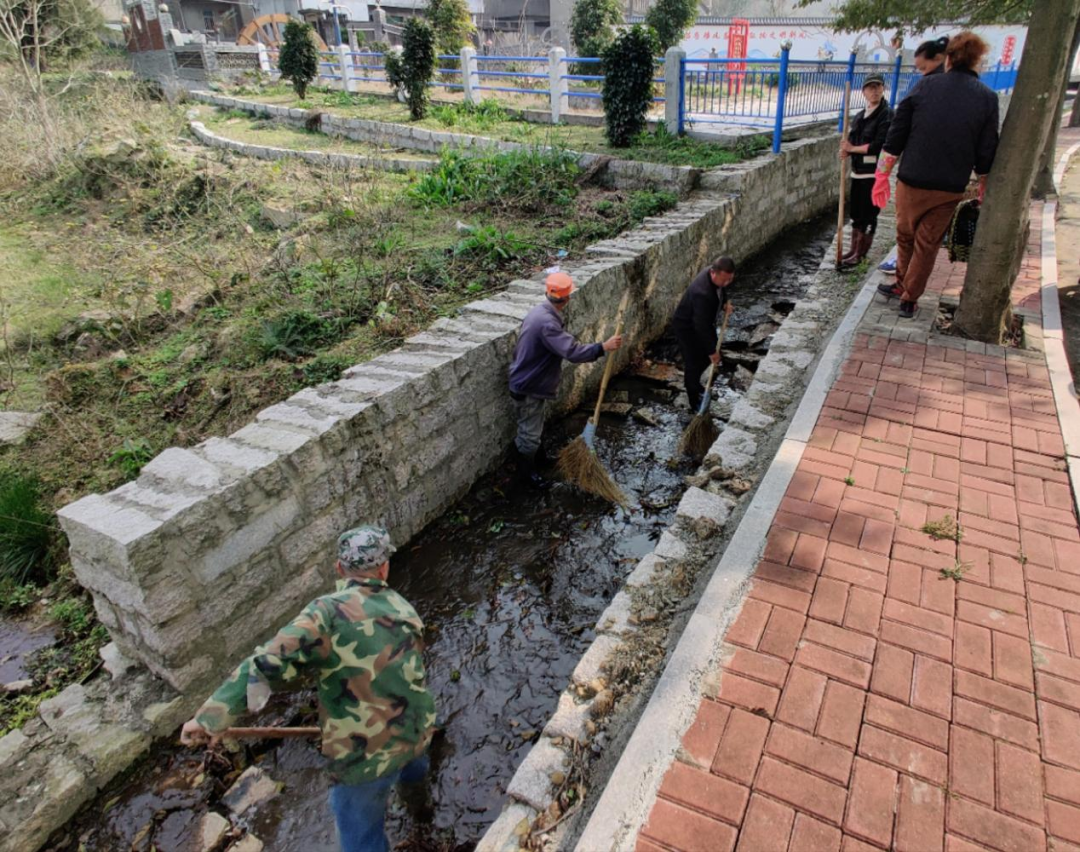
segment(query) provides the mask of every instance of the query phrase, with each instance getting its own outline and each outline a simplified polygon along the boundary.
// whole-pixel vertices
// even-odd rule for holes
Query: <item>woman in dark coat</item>
[[[900,317],[911,318],[933,270],[942,241],[958,203],[963,199],[973,170],[978,177],[980,200],[995,156],[999,137],[999,111],[997,94],[979,81],[977,70],[989,48],[978,35],[965,31],[951,40],[946,51],[946,73],[924,76],[897,108],[878,166],[873,195],[874,204],[884,207],[890,196],[889,176],[899,159],[896,202],[898,259],[896,285],[881,284],[878,288],[885,296],[900,298]]]
[[[884,145],[892,117],[892,111],[884,99],[884,78],[877,74],[871,74],[863,82],[863,93],[868,105],[854,117],[847,139],[841,144],[841,157],[850,159],[852,176],[850,196],[851,248],[841,260],[841,269],[854,269],[870,251],[876,229],[879,208],[875,207],[871,198],[878,157]]]

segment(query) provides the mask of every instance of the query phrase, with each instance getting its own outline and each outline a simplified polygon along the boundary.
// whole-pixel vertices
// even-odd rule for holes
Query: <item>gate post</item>
[[[898,97],[901,73],[902,61],[902,53],[898,52],[894,66],[892,78],[892,83],[889,102],[890,109],[895,108]]]
[[[558,124],[561,120],[562,113],[568,110],[568,81],[563,78],[566,51],[560,47],[556,47],[549,50],[548,57],[548,67],[550,102],[550,116],[552,124]]]
[[[476,52],[474,48],[466,46],[461,49],[460,56],[460,69],[462,80],[464,99],[466,103],[475,104],[479,101],[475,87],[475,82],[477,67]]]
[[[779,154],[781,148],[788,83],[788,72],[791,43],[786,41],[782,47],[780,59],[776,113],[772,146],[773,154]]]
[[[855,67],[857,55],[853,50],[849,57],[846,79],[846,83],[850,86],[850,91],[855,91]],[[850,107],[850,103],[843,103],[840,110],[840,114],[838,122],[838,132],[843,133],[845,127],[846,117]]]
[[[665,124],[667,131],[673,135],[682,134],[684,127],[684,93],[683,78],[685,71],[686,52],[677,46],[668,49],[665,55],[664,73],[665,81]]]

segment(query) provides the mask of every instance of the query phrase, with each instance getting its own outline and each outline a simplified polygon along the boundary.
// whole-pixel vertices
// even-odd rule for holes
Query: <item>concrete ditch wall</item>
[[[185,693],[217,680],[255,642],[267,636],[312,596],[328,589],[334,535],[354,523],[377,520],[387,525],[401,544],[450,506],[507,450],[514,426],[504,376],[520,319],[542,296],[541,282],[513,281],[505,293],[466,306],[458,318],[441,320],[397,350],[351,369],[340,381],[304,391],[260,413],[252,424],[225,438],[214,438],[190,449],[168,449],[146,466],[138,479],[106,495],[90,495],[58,513],[71,545],[71,558],[79,581],[93,592],[96,608],[120,649]],[[750,255],[790,225],[803,220],[832,202],[835,147],[831,139],[794,143],[784,154],[708,175],[710,185],[741,194],[703,193],[620,238],[590,246],[589,260],[571,269],[580,287],[568,325],[586,341],[611,334],[614,309],[627,287],[635,294],[626,317],[626,334],[635,344],[617,354],[619,368],[662,329],[689,279],[717,252]],[[602,363],[567,371],[553,414],[575,407],[598,385]]]

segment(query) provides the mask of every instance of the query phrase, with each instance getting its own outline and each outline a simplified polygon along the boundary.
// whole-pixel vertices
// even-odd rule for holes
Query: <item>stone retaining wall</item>
[[[530,145],[465,134],[431,130],[426,128],[338,116],[328,112],[321,112],[320,129],[323,133],[387,147],[437,153],[448,146],[465,149],[530,150]],[[662,186],[670,188],[685,196],[697,186],[702,171],[698,168],[610,159],[599,176],[602,182],[616,189],[636,189]],[[225,109],[241,110],[279,122],[303,128],[312,111],[203,92],[193,92],[192,98]],[[578,154],[578,164],[586,170],[605,157],[593,154]]]
[[[311,597],[329,588],[333,538],[340,530],[361,521],[385,522],[400,545],[444,511],[504,455],[513,434],[513,419],[504,375],[521,318],[543,296],[540,280],[512,282],[505,293],[466,306],[455,319],[443,319],[396,350],[348,370],[340,381],[306,390],[260,413],[252,424],[225,438],[212,438],[191,449],[170,448],[144,467],[140,478],[106,495],[91,495],[59,511],[77,577],[93,593],[98,614],[121,649],[182,691],[196,690],[216,680],[257,641],[267,636]],[[720,188],[738,184],[742,194],[703,193],[617,239],[591,246],[588,261],[571,269],[580,287],[568,325],[585,340],[601,339],[612,332],[613,309],[628,286],[634,294],[625,322],[630,346],[617,354],[619,368],[663,329],[688,280],[714,255],[724,251],[744,258],[786,228],[831,204],[836,151],[831,140],[796,143],[778,158],[770,156],[713,179]],[[602,363],[567,370],[553,414],[575,407],[598,384]]]

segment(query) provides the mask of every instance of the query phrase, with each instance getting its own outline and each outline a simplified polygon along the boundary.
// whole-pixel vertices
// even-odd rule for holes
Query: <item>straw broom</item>
[[[707,382],[698,411],[681,437],[678,447],[678,451],[695,459],[703,458],[719,434],[709,411],[711,400],[711,389],[718,371],[718,363],[711,364]],[[717,341],[716,356],[720,355],[728,321],[729,314],[725,313]]]
[[[594,447],[595,432],[600,418],[602,404],[614,365],[614,357],[609,356],[606,363],[593,416],[586,424],[582,435],[574,439],[560,452],[557,463],[558,469],[565,479],[585,491],[625,507],[628,501],[624,493],[612,480],[597,456]],[[624,315],[628,303],[629,293],[628,289],[624,294],[617,313],[615,336],[621,335]]]
[[[836,253],[836,270],[842,269],[842,261],[844,250],[845,197],[847,186],[847,166],[848,160],[845,158],[840,160],[840,185],[838,211],[838,229]],[[847,139],[850,107],[851,81],[846,81],[843,105],[844,122],[841,138],[841,144]]]

